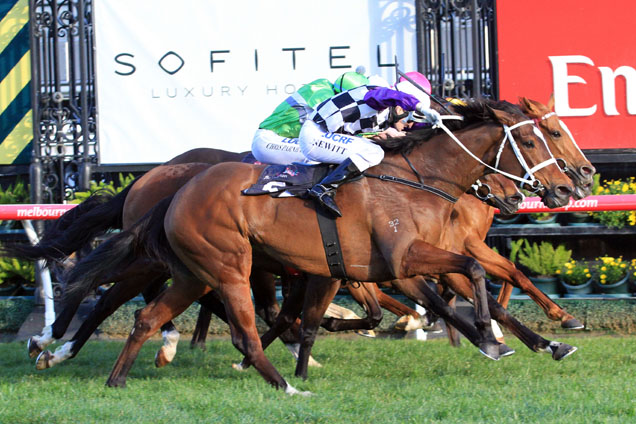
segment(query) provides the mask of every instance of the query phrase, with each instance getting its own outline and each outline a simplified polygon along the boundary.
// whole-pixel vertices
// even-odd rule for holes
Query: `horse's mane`
[[[519,106],[510,103],[506,101],[498,101],[482,98],[464,100],[465,105],[452,105],[451,108],[452,113],[463,117],[463,120],[445,120],[444,125],[452,131],[461,130],[477,123],[490,122],[496,122],[496,118],[491,109],[501,110],[517,116],[523,117],[524,115]],[[415,147],[420,144],[429,140],[434,135],[443,130],[437,129],[425,128],[407,132],[407,136],[389,138],[378,143],[386,153],[403,153],[407,154]]]

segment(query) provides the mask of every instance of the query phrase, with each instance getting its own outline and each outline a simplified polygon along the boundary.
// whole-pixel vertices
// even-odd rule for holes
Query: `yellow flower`
[[[587,273],[586,274],[585,273],[586,277],[591,278],[591,274]],[[635,274],[636,276],[636,273]]]
[[[560,274],[561,272],[561,270],[556,270],[556,274]]]
[[[600,269],[602,270],[600,271],[606,271],[607,269],[607,267],[606,266],[602,266]]]
[[[569,275],[573,273],[571,272],[573,271],[569,270],[567,272],[566,270],[566,275]]]
[[[623,184],[622,189],[621,189],[624,193],[628,191],[629,187],[627,184]]]
[[[588,273],[589,273],[589,269],[587,268],[585,268],[583,272]]]

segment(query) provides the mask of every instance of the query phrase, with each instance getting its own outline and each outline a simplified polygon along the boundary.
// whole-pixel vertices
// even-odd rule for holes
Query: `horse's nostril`
[[[593,166],[589,166],[585,165],[579,168],[581,175],[585,176],[589,176],[594,175],[596,171],[594,167]]]
[[[565,185],[560,185],[555,188],[555,190],[556,194],[560,197],[564,197],[572,195],[573,189]]]
[[[523,197],[520,195],[510,195],[512,196],[507,196],[507,203],[512,204],[519,204],[523,201]]]

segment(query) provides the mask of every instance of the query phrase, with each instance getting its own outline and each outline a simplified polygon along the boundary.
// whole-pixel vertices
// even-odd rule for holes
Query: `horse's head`
[[[536,121],[545,138],[552,153],[566,174],[571,178],[575,185],[575,191],[573,197],[580,199],[592,193],[593,177],[596,171],[594,167],[588,160],[576,144],[569,130],[553,111],[554,101],[554,96],[552,95],[547,105],[524,97],[520,97],[520,105],[524,113]]]
[[[503,125],[504,135],[504,140],[499,150],[495,163],[502,170],[515,175],[525,175],[531,182],[533,189],[538,190],[543,202],[550,208],[560,207],[566,205],[574,190],[572,182],[561,170],[552,155],[542,134],[534,124],[519,108],[504,102],[500,108],[489,107],[496,121]]]
[[[508,215],[517,212],[524,199],[524,195],[518,190],[514,181],[499,174],[489,174],[480,178],[477,183],[473,186],[473,193],[475,196],[489,205],[500,209],[501,213]]]

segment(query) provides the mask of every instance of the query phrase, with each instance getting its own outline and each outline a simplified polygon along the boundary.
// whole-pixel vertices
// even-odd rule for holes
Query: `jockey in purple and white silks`
[[[309,195],[315,198],[329,211],[337,216],[342,216],[334,201],[335,189],[342,183],[358,175],[365,170],[380,163],[384,156],[384,150],[371,139],[357,135],[371,133],[376,140],[404,135],[403,131],[412,127],[414,123],[409,112],[418,112],[429,124],[437,124],[441,120],[439,113],[430,108],[430,99],[427,95],[407,81],[401,81],[392,88],[372,86],[362,86],[341,93],[321,103],[302,127],[299,139],[300,147],[307,161],[341,164],[309,191]],[[426,77],[418,73],[418,80]]]
[[[303,154],[298,144],[298,138],[302,125],[309,117],[317,105],[339,93],[369,83],[368,78],[357,72],[346,72],[337,78],[333,83],[326,79],[318,79],[304,85],[281,103],[268,118],[263,121],[256,132],[252,142],[252,154],[259,161],[263,163],[285,165],[295,162],[304,163],[310,163]]]

